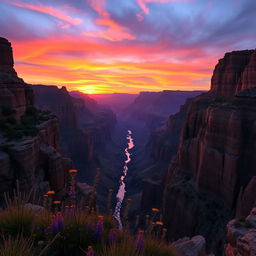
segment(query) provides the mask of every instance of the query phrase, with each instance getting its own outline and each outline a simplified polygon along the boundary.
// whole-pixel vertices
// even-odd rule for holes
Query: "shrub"
[[[2,114],[5,116],[9,116],[16,113],[16,110],[6,106],[2,106],[1,109]]]
[[[132,236],[128,230],[118,230],[116,226],[117,224],[111,216],[98,216],[97,212],[90,209],[78,208],[74,203],[73,197],[77,194],[70,194],[62,204],[60,201],[53,201],[54,191],[49,191],[44,197],[44,210],[36,211],[28,208],[26,204],[29,198],[34,198],[30,195],[25,196],[19,192],[14,192],[13,199],[9,196],[5,196],[6,202],[6,207],[0,213],[0,233],[4,236],[0,250],[0,256],[19,256],[23,255],[54,256],[60,255],[65,256],[80,256],[84,255],[105,256],[172,256],[172,249],[160,238],[152,237],[154,232],[152,233],[140,231],[136,236]],[[152,208],[153,218],[158,209]],[[75,170],[72,170],[69,175],[74,178]],[[162,227],[162,222],[159,221],[158,229]],[[74,179],[71,179],[70,184],[75,188],[73,183]]]
[[[7,123],[5,119],[1,119],[3,120],[0,120],[0,130],[4,131],[8,131],[10,128],[10,124],[8,122]]]
[[[30,107],[26,109],[26,115],[35,116],[37,116],[41,111],[34,107]]]
[[[14,198],[12,199],[9,198],[11,197],[5,196],[6,208],[4,211],[0,211],[0,233],[4,234],[4,235],[16,237],[18,235],[26,236],[30,236],[32,231],[32,228],[34,220],[34,213],[29,209],[25,207],[25,203],[26,203],[28,199],[26,196],[22,196],[19,191],[14,193]]]
[[[12,117],[9,117],[5,119],[6,122],[10,124],[15,125],[17,123],[16,119]]]

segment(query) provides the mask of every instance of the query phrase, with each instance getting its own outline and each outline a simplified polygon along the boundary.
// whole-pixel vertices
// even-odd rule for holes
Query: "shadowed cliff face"
[[[13,68],[13,59],[11,45],[6,39],[0,38],[0,134],[0,190],[1,194],[14,188],[16,180],[19,181],[21,190],[28,192],[35,188],[42,192],[46,191],[50,187],[60,195],[64,191],[67,172],[72,166],[71,159],[63,158],[59,151],[59,133],[58,120],[51,114],[34,108],[34,96],[32,88],[20,79]]]
[[[79,176],[87,182],[92,182],[98,164],[97,153],[97,147],[101,146],[111,138],[111,130],[115,124],[115,117],[112,112],[100,107],[95,101],[82,93],[76,94],[76,98],[72,97],[64,86],[60,89],[55,86],[32,85],[35,95],[36,104],[40,109],[49,110],[55,114],[59,120],[60,124],[60,139],[62,151],[64,155],[71,158],[74,162],[76,168],[79,169]]]
[[[247,215],[255,202],[255,193],[256,159],[254,155],[256,151],[256,125],[255,121],[256,111],[256,92],[254,87],[256,87],[255,72],[256,68],[255,51],[230,52],[216,65],[212,79],[212,86],[210,92],[196,97],[189,105],[189,109],[179,147],[178,154],[169,167],[165,181],[165,189],[163,199],[164,220],[170,228],[169,237],[173,239],[187,235],[200,234],[206,236],[208,243],[208,249],[220,248],[225,235],[224,229],[226,221],[233,215]]]
[[[180,105],[184,104],[186,99],[189,98],[194,97],[202,93],[201,91],[169,91],[165,91],[157,92],[142,92],[135,98],[134,102],[127,107],[123,113],[122,117],[126,120],[139,126],[146,132],[151,132],[157,129],[165,123],[169,116],[178,112],[179,111]]]
[[[0,50],[1,54],[0,65],[0,70],[3,72],[8,73],[12,75],[17,76],[17,74],[13,67],[14,65],[13,54],[11,44],[7,39],[0,37]]]

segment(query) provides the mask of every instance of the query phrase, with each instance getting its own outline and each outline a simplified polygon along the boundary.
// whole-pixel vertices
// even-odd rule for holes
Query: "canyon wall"
[[[194,97],[202,93],[201,91],[172,91],[167,90],[159,92],[141,92],[131,105],[126,108],[123,114],[123,117],[130,122],[138,122],[141,124],[142,128],[151,131],[153,131],[158,128],[165,123],[169,116],[178,112],[181,105],[185,103],[186,99],[189,98]]]
[[[164,220],[169,229],[168,234],[171,240],[187,235],[201,234],[205,236],[208,243],[208,250],[215,250],[216,254],[221,254],[225,236],[225,223],[233,216],[247,215],[254,204],[256,165],[254,154],[256,147],[256,125],[255,121],[256,111],[256,79],[255,72],[256,68],[255,51],[238,51],[225,54],[224,58],[219,61],[215,68],[212,79],[211,91],[194,98],[190,104],[177,155],[170,164],[165,180],[165,189],[163,195],[163,201]]]
[[[48,110],[54,113],[60,122],[60,142],[63,155],[71,158],[74,162],[75,167],[79,170],[79,178],[84,181],[91,183],[95,174],[96,169],[99,165],[98,160],[98,148],[105,144],[111,137],[111,130],[115,123],[116,119],[112,111],[100,107],[96,101],[81,93],[72,94],[76,97],[72,97],[65,87],[59,88],[56,86],[32,85],[35,95],[36,106],[41,109]]]
[[[34,96],[32,88],[21,80],[17,75],[13,67],[13,60],[11,44],[5,38],[0,38],[0,113],[0,191],[2,196],[4,192],[11,191],[15,186],[18,179],[22,191],[29,192],[33,188],[38,190],[44,192],[50,188],[56,191],[58,196],[63,194],[68,171],[72,166],[72,160],[65,158],[59,153],[59,124],[57,119],[51,114],[34,108]]]

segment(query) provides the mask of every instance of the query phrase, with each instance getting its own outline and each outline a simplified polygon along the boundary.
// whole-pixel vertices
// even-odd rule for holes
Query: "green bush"
[[[20,122],[18,125],[15,118],[11,117],[10,116],[4,119],[0,120],[0,131],[2,131],[5,136],[10,140],[18,140],[25,136],[31,136],[33,137],[38,135],[39,129],[36,127],[43,122],[47,121],[54,117],[52,114],[51,116],[49,111],[45,111],[39,110],[33,107],[31,107],[27,109],[25,114],[20,118]],[[6,114],[9,113],[13,113],[10,109],[6,108],[4,108]]]

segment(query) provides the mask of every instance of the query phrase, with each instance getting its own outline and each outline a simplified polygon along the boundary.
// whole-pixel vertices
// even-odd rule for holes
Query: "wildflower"
[[[139,253],[141,253],[144,249],[144,231],[142,230],[140,230],[137,236],[135,243],[135,251]]]
[[[96,241],[98,241],[103,231],[103,226],[104,222],[103,224],[103,218],[100,218],[97,223],[96,230],[96,234],[95,235]]]
[[[94,254],[95,256],[94,251],[92,246],[88,246],[86,254],[86,256],[94,256]]]
[[[50,228],[53,234],[57,234],[57,233],[62,231],[64,228],[64,220],[62,215],[59,211],[55,217],[54,217],[51,225]]]
[[[76,196],[75,187],[74,186],[70,186],[69,191],[69,195],[71,198],[75,198]]]
[[[55,191],[51,190],[46,193],[48,195],[54,195],[55,193]]]
[[[72,169],[68,171],[70,172],[68,173],[72,174],[76,174],[78,171],[74,169]]]

